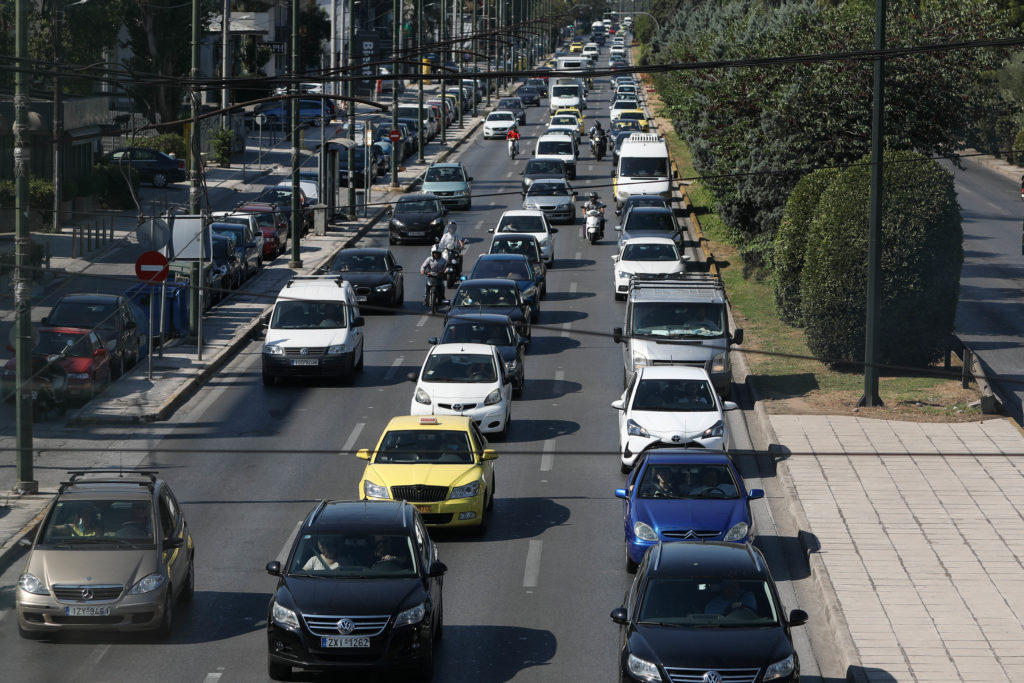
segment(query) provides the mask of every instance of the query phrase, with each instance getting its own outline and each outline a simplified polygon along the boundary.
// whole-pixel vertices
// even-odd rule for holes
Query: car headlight
[[[368,480],[364,480],[364,494],[366,498],[388,499],[389,497],[388,492],[386,487],[374,483]]]
[[[650,435],[648,431],[632,419],[628,419],[627,422],[627,435],[632,436],[649,437]]]
[[[494,405],[500,403],[502,399],[500,389],[495,389],[487,395],[484,401],[484,405],[487,406]]]
[[[401,221],[397,219],[393,218],[391,222],[394,227],[403,229],[405,228],[405,224]]]
[[[81,380],[89,380],[89,373],[68,373],[67,377],[70,379]]]
[[[284,355],[285,351],[283,346],[278,345],[274,344],[266,344],[263,348],[263,352],[268,355]]]
[[[649,362],[647,357],[640,353],[634,353],[632,360],[634,368],[635,369],[647,366]]]
[[[432,402],[430,397],[421,387],[417,387],[414,394],[414,400],[418,403],[426,405],[430,405]]]
[[[465,485],[453,488],[450,498],[452,499],[471,498],[477,496],[480,490],[480,481],[475,481]]]
[[[393,286],[390,282],[386,284],[380,285],[375,287],[374,291],[380,293],[387,292],[391,290]]]
[[[421,622],[425,616],[426,612],[425,604],[421,603],[413,607],[405,610],[399,613],[395,621],[395,627],[417,624]]]
[[[723,538],[723,541],[731,542],[744,540],[747,536],[750,528],[747,522],[739,522],[729,529]]]
[[[634,533],[638,540],[653,542],[658,541],[658,536],[651,526],[643,522],[639,521],[634,524]]]
[[[642,681],[651,682],[660,682],[663,680],[655,663],[640,658],[630,653],[627,659],[627,667],[630,673],[636,678]]]
[[[518,361],[512,360],[513,361],[508,361],[503,364],[507,373],[513,373],[517,371],[518,367]]]
[[[628,279],[632,277],[634,273],[625,271],[619,271],[616,273],[616,277],[622,279]]]
[[[444,222],[442,218],[436,218],[438,219],[434,219],[431,223],[432,226],[443,226]]]
[[[158,589],[166,583],[166,577],[159,573],[152,573],[142,578],[129,590],[129,594],[144,594]]]
[[[299,630],[299,624],[296,612],[288,608],[282,606],[275,601],[271,611],[273,621],[282,627],[294,630]]]
[[[711,373],[722,373],[726,371],[726,362],[727,352],[723,351],[712,358],[711,365]]]
[[[724,437],[725,427],[723,420],[719,420],[713,425],[707,429],[701,434],[701,438],[706,439],[716,437]]]
[[[539,210],[539,205],[533,202],[524,202],[524,209],[531,210]]]
[[[338,355],[344,353],[344,345],[342,344],[328,346],[327,351],[326,350],[327,355]]]
[[[793,673],[795,666],[793,654],[778,662],[773,663],[767,667],[763,680],[766,681],[773,680],[787,676]]]
[[[49,592],[44,582],[29,572],[20,576],[18,580],[18,585],[20,589],[28,593],[38,595],[49,595]]]
[[[539,245],[542,247],[546,247],[550,244],[551,238],[547,236],[545,236],[539,241]]]

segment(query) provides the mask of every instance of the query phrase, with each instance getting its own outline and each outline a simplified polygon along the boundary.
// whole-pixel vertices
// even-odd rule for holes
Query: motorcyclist
[[[593,209],[601,212],[606,205],[600,201],[596,192],[591,192],[589,195],[589,199],[583,206],[584,216],[589,210]],[[602,212],[599,226],[599,239],[603,239],[604,235],[604,229],[605,219]]]
[[[430,307],[429,295],[430,297],[430,280],[433,278],[442,278],[447,264],[446,260],[442,257],[442,250],[439,244],[435,244],[432,248],[430,256],[422,263],[420,270],[421,275],[427,276],[427,281],[424,293],[424,305]]]
[[[448,220],[445,231],[438,243],[443,252],[454,248],[457,251],[461,251],[464,247],[464,243],[458,232],[458,228],[457,223],[453,220]]]
[[[516,154],[520,153],[519,152],[519,141],[521,137],[520,133],[518,132],[517,128],[513,127],[508,130],[506,136],[506,140],[511,140]]]
[[[589,131],[595,155],[599,152],[602,157],[606,150],[607,138],[600,122],[596,121]]]

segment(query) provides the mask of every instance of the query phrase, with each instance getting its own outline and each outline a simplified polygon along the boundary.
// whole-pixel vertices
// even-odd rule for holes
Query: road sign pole
[[[149,295],[148,345],[148,379],[152,381],[153,336],[154,299],[154,292],[155,288],[151,284]]]

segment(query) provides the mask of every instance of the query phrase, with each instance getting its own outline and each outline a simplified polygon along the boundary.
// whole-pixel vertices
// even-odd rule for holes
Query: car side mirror
[[[623,230],[621,223],[620,225],[616,225],[614,228],[615,231],[620,232]]]
[[[427,339],[429,345],[436,345],[440,342],[439,341],[438,337],[431,337]]]
[[[610,616],[613,622],[622,625],[628,624],[628,616],[626,611],[624,607],[620,607],[612,610]]]
[[[185,541],[179,537],[170,537],[162,540],[162,545],[164,550],[176,549],[181,547]]]
[[[365,319],[361,316],[357,316],[353,318],[351,323],[351,327],[355,328],[357,327],[361,327],[365,325]]]
[[[610,404],[613,409],[620,410],[624,410],[625,406],[624,401],[620,398]]]
[[[428,571],[428,577],[433,578],[443,576],[448,570],[447,565],[440,561],[435,560],[430,565]]]
[[[498,458],[498,452],[494,449],[485,449],[482,454],[481,459],[485,461],[490,460],[494,460]]]
[[[808,614],[803,610],[795,609],[790,612],[788,621],[790,627],[804,625],[808,619]]]
[[[369,449],[359,449],[356,454],[357,458],[365,460],[370,460],[370,453]]]
[[[622,328],[613,328],[613,339],[615,343],[621,343],[624,341]]]
[[[764,498],[765,492],[761,489],[751,489],[748,493],[747,500],[756,500]]]
[[[28,537],[24,537],[18,540],[17,546],[31,549],[32,544],[32,540]]]
[[[625,499],[627,498],[627,492],[625,488],[615,489],[614,494],[616,498]]]
[[[49,324],[48,321],[48,317],[43,317],[40,322],[42,326],[45,326]]]
[[[267,563],[265,567],[266,571],[269,575],[276,576],[281,576],[282,572],[281,562],[275,560]]]
[[[737,345],[737,346],[743,343],[743,328],[739,326],[732,334],[732,343]]]
[[[558,233],[559,229],[554,227],[550,228],[550,234],[554,234]]]
[[[418,377],[417,373],[413,372],[411,372],[406,375],[407,380],[411,382],[417,382],[418,378]]]

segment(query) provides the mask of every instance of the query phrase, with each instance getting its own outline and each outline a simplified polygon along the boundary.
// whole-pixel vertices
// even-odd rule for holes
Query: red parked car
[[[254,202],[244,202],[235,209],[236,212],[250,213],[255,215],[264,237],[264,259],[273,259],[287,250],[290,227],[285,213],[275,203]]]
[[[33,358],[45,360],[51,355],[60,353],[67,347],[67,356],[58,362],[67,373],[67,399],[86,402],[111,381],[111,365],[105,342],[96,331],[80,328],[58,327],[38,327],[39,340],[33,349]],[[15,358],[11,357],[4,366],[2,381],[2,392],[5,400],[13,400],[16,378]],[[13,347],[8,345],[8,350],[13,351]]]

